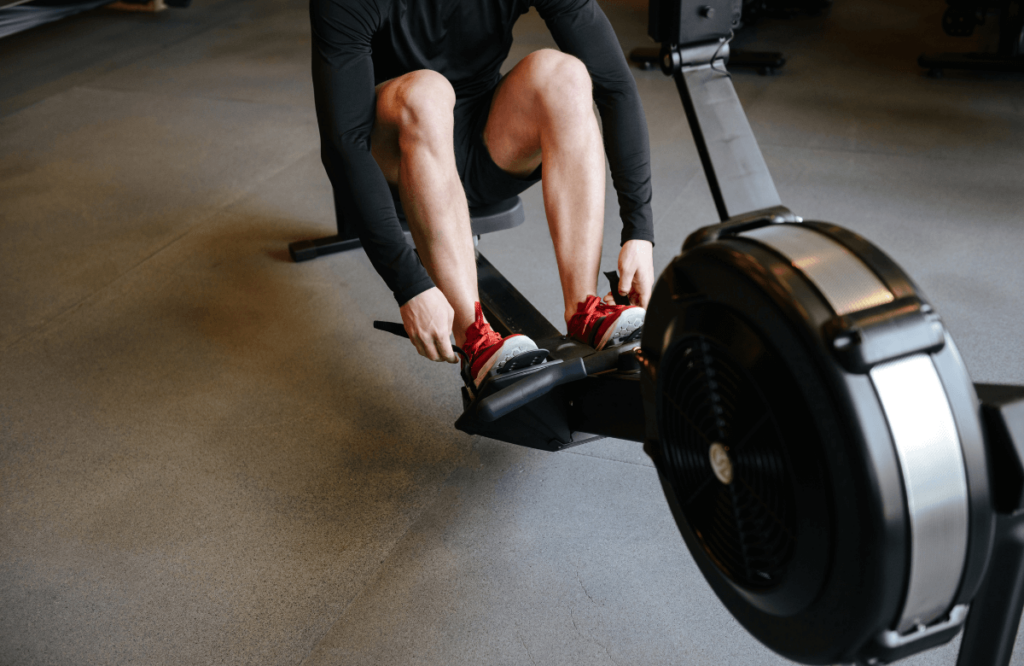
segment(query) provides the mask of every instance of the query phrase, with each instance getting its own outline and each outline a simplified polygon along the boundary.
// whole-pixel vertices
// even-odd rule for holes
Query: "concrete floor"
[[[360,252],[295,266],[286,258],[288,241],[326,234],[333,226],[330,192],[320,161],[309,75],[307,3],[299,0],[200,0],[193,8],[149,16],[100,10],[0,41],[0,559],[0,664],[617,664],[758,665],[786,663],[747,635],[718,602],[692,562],[667,509],[650,462],[635,443],[608,440],[550,455],[459,433],[451,427],[460,410],[455,369],[419,360],[410,344],[372,330],[371,321],[398,317],[391,296]],[[957,41],[940,33],[942,3],[911,0],[838,0],[830,16],[769,22],[740,34],[740,44],[784,50],[790,61],[777,77],[733,76],[785,203],[800,214],[846,225],[880,244],[928,291],[978,381],[1024,383],[1024,86],[1020,77],[957,75],[928,80],[914,64],[922,50],[966,50],[992,35]],[[658,72],[636,72],[652,135],[658,270],[666,264],[689,232],[716,219],[676,92]],[[490,259],[556,323],[562,307],[538,187],[525,194],[528,223],[481,244]],[[646,43],[644,7],[609,1],[605,6],[626,49]],[[552,40],[532,13],[520,22],[510,63]],[[903,662],[917,666],[954,664],[955,644]],[[609,206],[604,264],[614,267],[619,222]]]

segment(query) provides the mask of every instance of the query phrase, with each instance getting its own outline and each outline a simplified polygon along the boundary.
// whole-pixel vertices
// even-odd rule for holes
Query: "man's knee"
[[[380,100],[388,105],[388,113],[397,126],[400,145],[408,146],[425,142],[443,141],[446,136],[450,140],[454,116],[455,94],[451,85],[443,75],[429,70],[418,70],[405,75],[396,81],[386,100]]]
[[[532,86],[545,106],[559,106],[570,105],[590,109],[593,102],[593,89],[592,82],[585,64],[574,56],[552,49],[542,49],[529,54],[522,62],[531,81]]]

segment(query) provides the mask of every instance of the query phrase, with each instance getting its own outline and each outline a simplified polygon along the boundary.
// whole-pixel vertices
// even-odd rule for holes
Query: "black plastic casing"
[[[734,26],[738,25],[742,12],[742,0],[649,0],[649,24],[648,33],[654,41],[664,44],[684,45],[720,39],[729,37]]]
[[[693,234],[717,240],[690,242],[659,278],[648,310],[642,347],[642,389],[648,428],[645,449],[658,467],[665,494],[686,543],[710,585],[741,624],[769,648],[798,663],[825,664],[873,659],[887,662],[953,638],[959,627],[896,651],[886,647],[878,638],[899,621],[908,579],[910,545],[909,522],[899,465],[886,419],[867,373],[850,371],[840,363],[824,330],[836,315],[818,290],[780,255],[754,241],[704,231]],[[787,576],[774,591],[749,591],[726,576],[705,551],[699,537],[689,527],[669,478],[659,433],[659,368],[683,339],[696,334],[718,338],[723,345],[742,338],[739,328],[755,332],[766,350],[786,361],[773,388],[801,407],[775,403],[793,415],[802,412],[811,441],[791,440],[790,470],[806,501],[815,493],[826,514],[824,526],[806,509],[799,519],[798,540],[810,540],[821,562],[804,562],[794,553],[793,570],[809,566],[822,572],[819,577]],[[993,522],[988,500],[988,478],[978,419],[979,406],[969,383],[949,379],[966,377],[954,345],[948,341],[932,358],[947,390],[964,446],[971,506],[969,548],[957,602],[970,601],[980,582],[991,549]],[[847,246],[877,273],[898,299],[922,295],[889,258],[861,238],[832,225],[810,223],[814,228]],[[731,313],[737,332],[722,331],[723,312]],[[812,587],[786,591],[787,586]]]

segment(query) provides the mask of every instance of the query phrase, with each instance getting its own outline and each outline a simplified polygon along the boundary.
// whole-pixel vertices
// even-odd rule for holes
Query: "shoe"
[[[483,316],[481,305],[478,301],[475,305],[475,321],[467,329],[465,342],[463,346],[464,358],[462,364],[464,377],[477,388],[492,369],[497,373],[505,372],[517,368],[521,365],[533,365],[542,361],[548,354],[542,350],[538,350],[537,345],[528,337],[518,333],[504,338],[492,329]]]
[[[639,306],[608,305],[596,296],[588,296],[586,300],[578,304],[577,311],[570,319],[568,326],[568,336],[593,347],[598,350],[619,345],[636,339],[640,336],[645,317],[645,310]]]

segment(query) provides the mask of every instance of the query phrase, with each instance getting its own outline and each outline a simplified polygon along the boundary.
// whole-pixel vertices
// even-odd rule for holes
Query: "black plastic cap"
[[[289,244],[289,253],[294,262],[299,263],[317,258],[317,248],[315,243],[309,240],[293,242]]]

